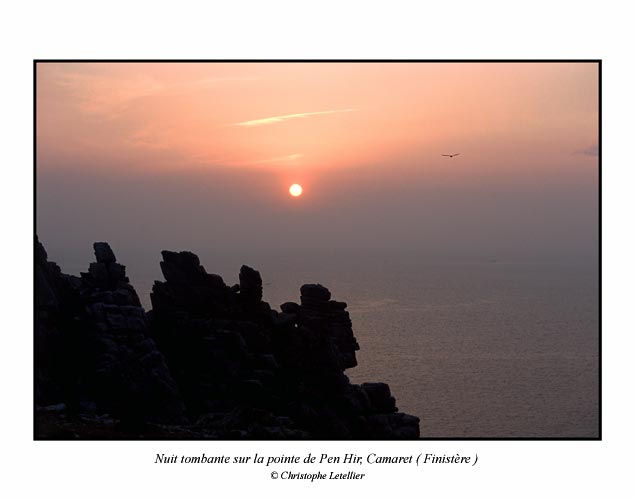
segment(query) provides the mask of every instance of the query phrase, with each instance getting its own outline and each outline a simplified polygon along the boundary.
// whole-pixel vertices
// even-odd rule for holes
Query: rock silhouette
[[[194,253],[163,251],[160,265],[165,281],[155,281],[151,294],[152,310],[146,313],[115,254],[106,242],[94,243],[96,261],[79,278],[63,274],[57,265],[48,261],[44,248],[36,239],[35,266],[36,288],[36,382],[36,438],[150,438],[199,439],[394,439],[419,437],[419,418],[398,412],[387,383],[352,384],[343,371],[357,365],[355,353],[358,349],[346,303],[332,300],[329,290],[321,284],[305,284],[300,289],[300,303],[286,302],[276,311],[263,301],[261,273],[247,266],[241,266],[238,285],[228,286],[220,276],[207,272]]]

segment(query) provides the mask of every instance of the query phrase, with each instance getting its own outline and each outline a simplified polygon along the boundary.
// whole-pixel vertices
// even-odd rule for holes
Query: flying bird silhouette
[[[457,153],[453,154],[442,154],[441,156],[449,157],[451,158],[455,156],[457,156],[461,153]]]

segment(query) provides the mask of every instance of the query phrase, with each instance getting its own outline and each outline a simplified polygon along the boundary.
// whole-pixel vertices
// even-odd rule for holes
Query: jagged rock
[[[182,252],[174,252],[165,250],[161,252],[164,260],[160,263],[163,274],[168,283],[180,285],[186,285],[201,284],[206,273],[200,264],[199,258],[195,254],[186,251]]]
[[[300,307],[297,303],[291,302],[286,302],[280,306],[281,311],[284,313],[292,314],[296,314],[300,311]]]
[[[108,243],[104,242],[95,242],[93,245],[95,256],[98,263],[104,263],[104,264],[116,262],[116,258],[114,253]]]
[[[48,406],[37,408],[41,411],[48,412],[63,412],[67,411],[67,407],[66,404],[62,403],[58,403],[59,404],[48,405]]]
[[[329,306],[328,300],[329,301],[331,297],[330,291],[325,287],[319,284],[306,284],[301,287],[301,293],[300,302],[302,307],[315,310],[326,310]]]
[[[243,265],[240,270],[239,276],[240,290],[240,296],[245,304],[259,304],[262,298],[262,280],[259,272],[245,265]]]
[[[47,260],[48,256],[43,246],[36,237],[35,244],[35,404],[45,406],[64,401],[69,403],[77,401],[78,374],[81,364],[81,339],[77,339],[77,323],[74,318],[74,313],[77,307],[77,280],[62,274],[59,266]]]
[[[331,307],[331,309],[340,311],[344,311],[347,307],[347,303],[345,302],[340,302],[333,300],[332,299],[329,303]]]
[[[283,327],[291,325],[295,325],[297,319],[297,315],[285,313],[281,313],[276,315],[274,319],[274,323],[276,326]]]
[[[89,265],[89,273],[83,273],[79,282],[69,279],[60,273],[57,279],[57,299],[65,307],[58,322],[64,331],[64,346],[70,346],[71,359],[67,359],[75,372],[75,376],[84,382],[66,390],[71,407],[81,409],[80,400],[94,400],[99,411],[112,413],[129,420],[175,419],[183,414],[184,408],[178,389],[168,370],[163,357],[150,337],[146,316],[133,287],[129,285],[125,272],[125,267],[115,262],[114,254],[107,243],[94,243],[97,261]],[[39,256],[45,258],[46,252],[40,251]],[[43,326],[43,322],[38,320],[38,326]]]
[[[389,413],[397,411],[395,404],[395,398],[391,396],[390,389],[388,385],[384,383],[363,383],[361,386],[362,390],[366,393],[373,408],[378,412]]]
[[[108,412],[120,421],[114,431],[136,434],[149,432],[146,422],[163,422],[163,432],[209,439],[305,439],[358,439],[411,438],[419,436],[419,418],[398,412],[388,385],[381,383],[351,384],[344,371],[357,364],[355,353],[358,349],[346,303],[332,300],[330,290],[321,284],[306,284],[300,288],[300,303],[285,302],[278,312],[262,301],[262,279],[259,272],[245,265],[239,271],[239,284],[230,287],[216,274],[207,273],[195,253],[163,251],[160,266],[166,281],[155,281],[151,295],[153,309],[147,315],[108,243],[94,243],[96,260],[80,278],[63,275],[56,265],[47,261],[45,249],[36,241],[36,399],[44,406],[61,401],[75,411]],[[60,358],[57,366],[49,350]],[[58,364],[66,363],[65,373]]]
[[[331,297],[330,291],[325,287],[320,284],[305,284],[300,289],[301,293],[301,297],[308,297],[313,298],[320,301],[329,301]]]
[[[106,264],[98,262],[96,263],[91,263],[89,267],[89,273],[92,279],[95,283],[100,285],[107,286],[109,280],[108,271]]]

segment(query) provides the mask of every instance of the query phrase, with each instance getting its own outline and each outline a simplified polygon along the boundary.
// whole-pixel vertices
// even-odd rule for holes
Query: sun
[[[289,187],[289,193],[294,197],[298,197],[302,194],[303,190],[302,186],[298,184],[294,184]]]

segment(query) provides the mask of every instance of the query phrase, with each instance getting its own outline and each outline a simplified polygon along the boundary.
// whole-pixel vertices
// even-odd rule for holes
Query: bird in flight
[[[457,153],[453,154],[442,154],[441,156],[449,157],[451,158],[455,156],[457,156],[461,153]]]

